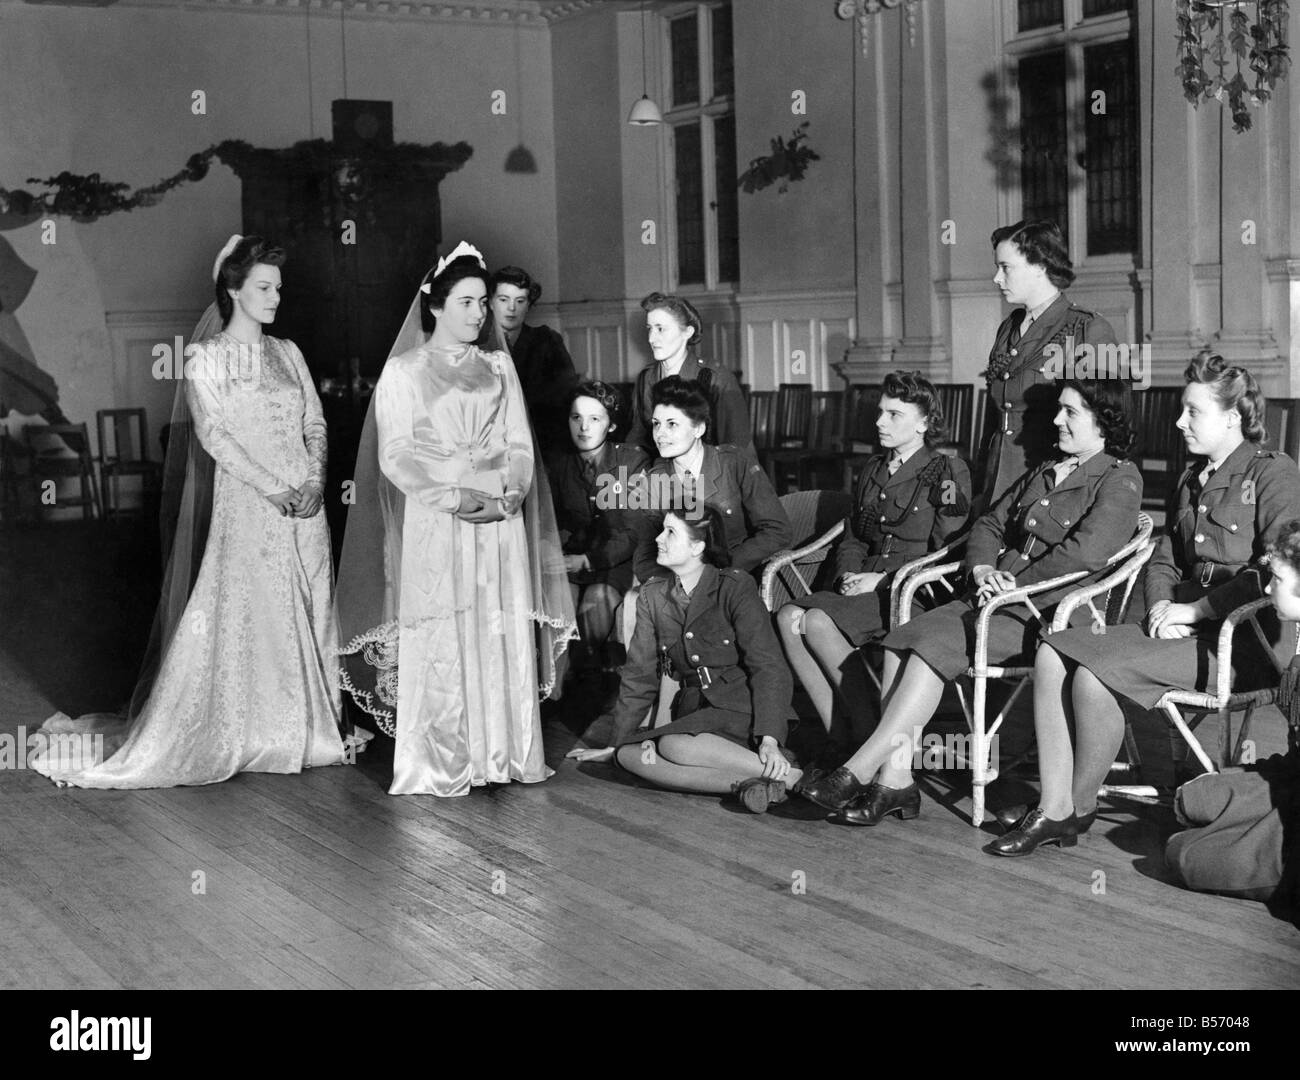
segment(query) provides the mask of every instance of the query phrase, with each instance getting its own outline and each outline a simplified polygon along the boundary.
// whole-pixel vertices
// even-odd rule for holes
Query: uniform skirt
[[[753,717],[750,713],[710,706],[698,688],[684,687],[678,691],[671,708],[672,722],[658,727],[639,729],[621,740],[617,745],[637,744],[669,734],[715,734],[750,749]]]
[[[918,616],[885,637],[883,643],[886,648],[899,651],[908,650],[918,655],[946,681],[965,673],[974,661],[976,627],[981,610],[967,597],[942,605]],[[990,618],[987,663],[996,666],[1031,666],[1042,626],[1038,618],[1023,604],[1014,604],[1000,609]],[[1082,622],[1088,615],[1086,608],[1075,613],[1074,620]],[[1050,626],[1051,614],[1050,609],[1043,613]]]
[[[630,559],[622,563],[607,568],[593,569],[572,572],[568,575],[570,583],[583,587],[594,584],[606,584],[624,594],[632,588],[633,580],[633,563]]]
[[[1088,629],[1071,629],[1051,636],[1046,643],[1064,659],[1088,668],[1106,688],[1146,709],[1153,709],[1165,692],[1176,689],[1210,692],[1217,681],[1216,657],[1219,626],[1184,639],[1150,638],[1140,626],[1131,623],[1107,628],[1105,634],[1097,634]],[[1247,690],[1273,685],[1278,679],[1274,667],[1253,633],[1237,634],[1234,641],[1234,689]],[[1288,632],[1282,635],[1287,648],[1293,640]]]
[[[844,596],[832,591],[820,591],[789,601],[795,607],[819,610],[827,614],[854,647],[860,647],[878,638],[888,628],[890,597],[889,590],[877,590],[872,592],[853,596]]]

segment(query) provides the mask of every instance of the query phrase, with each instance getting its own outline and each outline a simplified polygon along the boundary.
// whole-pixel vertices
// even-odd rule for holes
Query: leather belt
[[[734,670],[734,665],[728,667],[711,669],[705,665],[690,669],[683,673],[674,673],[683,688],[707,689],[725,673]]]
[[[1192,566],[1192,577],[1203,587],[1210,587],[1231,579],[1238,573],[1240,568],[1225,564],[1221,564],[1205,560],[1199,560]]]

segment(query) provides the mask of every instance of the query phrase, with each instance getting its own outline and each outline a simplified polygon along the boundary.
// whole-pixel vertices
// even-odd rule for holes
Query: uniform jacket
[[[705,504],[716,507],[722,515],[733,568],[748,572],[758,567],[775,552],[789,547],[793,540],[792,526],[767,475],[752,457],[735,446],[705,446],[701,471],[691,497],[691,505]],[[655,539],[662,526],[664,512],[672,506],[641,512],[638,521],[638,547],[634,567],[640,581],[665,573],[657,564]],[[675,477],[672,460],[659,459],[649,469],[649,480],[666,486]],[[690,516],[689,504],[684,510]]]
[[[1102,570],[1110,557],[1133,538],[1141,503],[1142,479],[1134,463],[1119,460],[1102,451],[1081,464],[1057,486],[1050,484],[1055,458],[1024,475],[971,529],[964,564],[968,572],[981,565],[992,565],[1015,576],[1017,586],[1030,585],[1072,572]],[[1082,583],[1076,582],[1033,598],[1036,608],[1051,605]]]
[[[888,453],[872,456],[862,469],[855,493],[854,508],[835,553],[832,580],[845,573],[889,572],[940,547],[965,526],[969,514],[971,489],[969,470],[965,463],[923,445],[890,477],[888,470]]]
[[[1285,523],[1300,517],[1300,470],[1285,453],[1260,449],[1255,443],[1243,442],[1215,471],[1201,491],[1197,479],[1206,463],[1204,458],[1195,459],[1182,476],[1167,508],[1166,526],[1146,571],[1145,595],[1148,607],[1164,599],[1185,603],[1208,597],[1215,618],[1222,618],[1238,606],[1261,597],[1260,560]]]
[[[1009,338],[1026,316],[1025,308],[1015,312],[1000,324],[985,375],[989,383],[981,457],[985,470],[984,483],[985,505],[990,506],[1028,469],[1033,469],[1053,455],[1057,436],[1054,421],[1058,392],[1053,379],[1068,377],[1070,372],[1049,370],[1044,351],[1053,343],[1064,349],[1069,336],[1076,346],[1116,343],[1112,326],[1097,313],[1074,305],[1062,292],[1013,347]]]
[[[626,500],[611,488],[613,484],[645,470],[649,463],[643,451],[630,445],[607,442],[598,466],[596,483],[590,486],[583,475],[580,455],[575,451],[552,457],[547,463],[558,528],[564,537],[563,553],[587,555],[593,572],[608,571],[626,564],[626,588],[631,586],[632,563],[637,541],[633,513],[626,508]],[[584,574],[570,576],[581,584]]]
[[[544,325],[534,326],[525,324],[521,328],[511,351],[538,444],[544,456],[561,452],[572,444],[567,424],[566,397],[577,381],[574,365],[559,333]]]
[[[682,634],[663,632],[675,623],[662,615],[677,577],[670,575],[645,583],[639,593],[636,627],[623,671],[610,745],[616,745],[637,729],[660,687],[659,657],[666,656],[676,677],[707,667],[713,683],[700,691],[707,705],[753,715],[752,738],[755,744],[767,734],[784,744],[793,691],[792,677],[753,578],[740,570],[706,567],[691,597]]]
[[[730,444],[752,451],[753,441],[748,408],[735,376],[718,362],[688,355],[678,374],[684,380],[695,380],[704,384],[704,392],[710,403],[711,419],[703,440],[712,445]],[[654,457],[657,449],[652,439],[651,424],[653,405],[651,394],[653,387],[660,379],[660,365],[654,361],[638,373],[631,403],[632,420],[625,442],[642,447]]]

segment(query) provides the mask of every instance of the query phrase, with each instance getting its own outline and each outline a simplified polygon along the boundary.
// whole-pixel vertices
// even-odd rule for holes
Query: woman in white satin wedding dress
[[[473,345],[485,318],[487,276],[477,252],[465,245],[429,276],[411,311],[429,337],[389,359],[377,384],[358,465],[359,500],[382,486],[384,565],[358,593],[386,599],[370,620],[342,613],[346,688],[396,741],[391,794],[463,795],[487,783],[540,782],[553,773],[544,761],[539,698],[557,687],[556,660],[576,630],[550,498],[538,499],[535,447],[519,380],[508,353],[482,351]],[[341,608],[347,606],[351,565],[371,548],[365,504],[351,506],[339,579]],[[364,482],[360,462],[374,453],[382,476]]]
[[[197,574],[178,620],[173,617],[153,673],[149,660],[126,728],[116,716],[54,717],[41,729],[47,734],[105,734],[106,760],[88,765],[55,741],[31,763],[35,769],[62,783],[91,788],[142,788],[215,783],[242,771],[285,773],[343,761],[329,532],[321,506],[325,473],[326,430],[320,404],[302,355],[293,343],[261,334],[279,302],[281,250],[251,236],[233,239],[215,269],[225,326],[187,355],[184,393],[199,445],[213,461],[210,523]]]

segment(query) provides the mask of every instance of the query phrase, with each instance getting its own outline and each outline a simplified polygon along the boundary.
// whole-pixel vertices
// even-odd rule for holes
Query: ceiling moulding
[[[118,8],[157,8],[303,16],[309,9],[312,15],[322,19],[337,18],[345,11],[347,20],[390,19],[438,23],[500,23],[541,26],[575,16],[600,5],[598,0],[475,0],[471,2],[449,3],[432,0],[280,0],[116,0]],[[33,0],[38,3],[83,6],[87,0]]]

